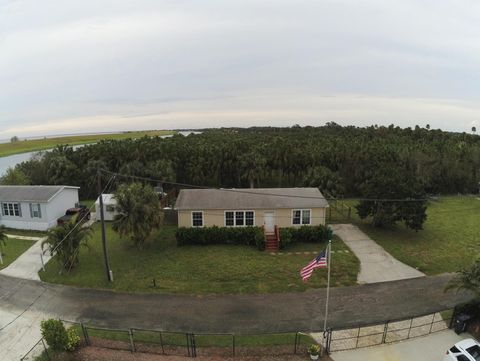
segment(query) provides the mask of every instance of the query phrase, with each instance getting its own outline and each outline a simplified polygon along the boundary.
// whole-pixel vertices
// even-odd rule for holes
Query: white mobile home
[[[115,199],[113,194],[103,194],[102,196],[103,200],[104,216],[104,220],[107,221],[113,221],[114,218],[117,213],[116,208],[116,203],[117,205],[116,199]],[[95,217],[97,221],[100,221],[100,200],[98,197],[95,203],[95,208],[96,212]]]
[[[66,210],[75,206],[79,203],[78,192],[79,187],[69,186],[0,186],[0,203],[1,211],[0,224],[10,228],[45,231],[57,225],[57,219],[64,215]]]

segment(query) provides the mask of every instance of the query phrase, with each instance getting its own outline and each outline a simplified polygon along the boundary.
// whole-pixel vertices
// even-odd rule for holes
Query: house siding
[[[41,218],[32,218],[30,214],[30,203],[39,203],[37,202],[6,202],[9,203],[20,203],[21,212],[21,216],[11,216],[1,215],[0,224],[10,228],[45,231],[57,225],[57,219],[63,215],[68,208],[74,207],[77,202],[78,204],[78,190],[66,188],[58,194],[48,203],[40,203],[41,213]]]
[[[300,225],[292,225],[292,213],[293,209],[285,209],[257,209],[253,210],[255,213],[255,226],[263,226],[263,218],[264,212],[274,211],[275,215],[275,224],[279,227],[284,228],[293,226],[297,227]],[[224,219],[224,212],[230,210],[219,209],[215,210],[203,210],[203,222],[205,227],[216,226],[221,227],[225,226]],[[325,225],[326,208],[309,208],[311,211],[311,221],[310,225]],[[191,217],[192,210],[178,210],[178,227],[192,227],[192,215]],[[251,209],[237,209],[240,210],[244,210],[248,211]],[[193,212],[198,211],[202,211],[202,210],[193,210]]]

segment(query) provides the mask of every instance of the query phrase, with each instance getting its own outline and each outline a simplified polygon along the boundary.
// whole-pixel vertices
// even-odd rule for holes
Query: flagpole
[[[325,346],[326,337],[325,337],[327,329],[327,322],[329,307],[330,282],[331,264],[331,241],[330,239],[328,244],[327,251],[327,255],[328,269],[327,284],[326,299],[325,310],[324,325],[323,342],[321,352],[322,356],[323,356],[326,345]]]

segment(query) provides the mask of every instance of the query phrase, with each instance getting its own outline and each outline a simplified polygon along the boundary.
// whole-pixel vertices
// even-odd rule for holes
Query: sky
[[[480,126],[480,2],[473,0],[351,0],[261,0],[195,0],[42,0],[0,0],[0,138],[90,132],[147,129],[197,129],[206,127],[320,125],[333,121],[340,124],[361,126],[394,124],[402,127],[427,126],[451,131],[470,132],[472,126]]]

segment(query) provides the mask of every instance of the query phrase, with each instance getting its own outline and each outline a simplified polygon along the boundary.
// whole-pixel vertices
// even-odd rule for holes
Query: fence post
[[[48,349],[45,344],[44,340],[42,337],[41,341],[44,348],[45,352],[47,356],[47,359],[50,361],[51,359],[49,354]]]
[[[188,358],[189,357],[193,357],[191,356],[190,347],[190,342],[189,333],[186,333],[187,347]]]
[[[82,323],[80,324],[83,332],[85,341],[87,345],[90,345],[90,342],[87,330],[87,327]]]
[[[455,317],[456,317],[457,310],[457,306],[455,304],[452,315],[450,319],[449,327],[447,328],[452,329]]]
[[[412,327],[413,322],[413,318],[412,316],[411,321],[409,326],[409,330],[407,335],[407,339],[411,338],[410,337],[410,335]]]
[[[435,313],[433,313],[432,316],[432,321],[430,325],[429,334],[431,334],[432,329],[435,319]]]
[[[332,329],[327,329],[327,336],[326,349],[326,353],[329,354],[330,354],[331,343],[332,339]]]
[[[164,344],[163,342],[162,331],[159,331],[159,336],[162,350],[162,354],[164,354],[165,356]]]
[[[130,341],[131,347],[131,351],[132,353],[136,351],[135,348],[134,340],[133,336],[133,332],[132,329],[130,329],[128,330]]]
[[[384,344],[386,342],[386,338],[388,333],[388,329],[389,321],[386,321],[384,327],[384,332],[382,338],[381,344]]]
[[[355,348],[358,348],[358,344],[359,340],[361,327],[358,327],[358,331],[356,339],[356,343]]]
[[[297,352],[297,345],[299,333],[297,332],[296,331],[295,337],[294,350],[294,354],[298,353]]]
[[[235,349],[236,345],[235,338],[235,334],[232,334],[232,338],[233,350],[233,355],[235,358]]]

